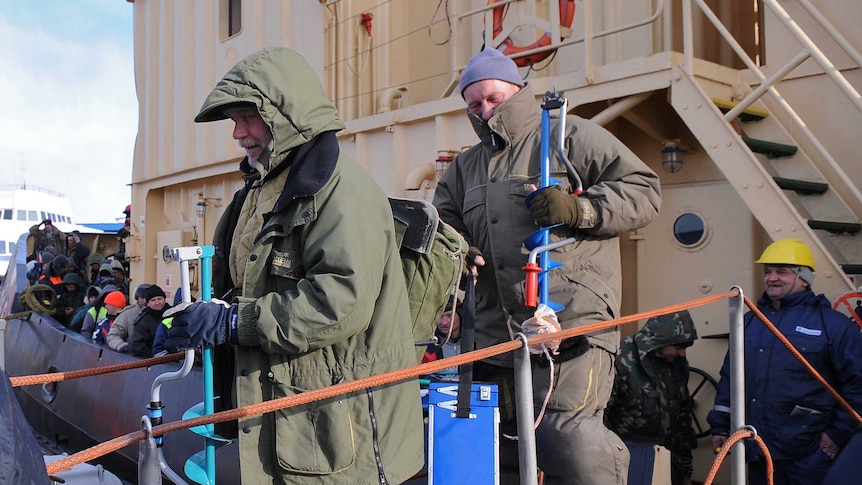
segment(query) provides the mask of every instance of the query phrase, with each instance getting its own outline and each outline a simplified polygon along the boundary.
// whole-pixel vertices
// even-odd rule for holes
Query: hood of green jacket
[[[270,171],[284,160],[292,149],[309,141],[320,133],[344,129],[346,125],[338,118],[336,108],[325,92],[316,74],[301,55],[289,48],[271,47],[257,52],[243,59],[227,72],[207,97],[194,122],[207,122],[228,119],[223,110],[231,105],[242,104],[254,105],[271,130],[273,137],[273,149],[270,159]]]
[[[689,311],[684,310],[677,312],[650,318],[642,329],[633,337],[642,361],[651,352],[664,346],[674,344],[689,345],[698,338],[694,324]]]

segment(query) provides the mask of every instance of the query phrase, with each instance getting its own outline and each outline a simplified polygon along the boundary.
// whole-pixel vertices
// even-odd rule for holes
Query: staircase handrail
[[[851,101],[862,114],[862,97],[790,17],[776,0],[763,0],[765,5],[774,10],[778,18],[797,38],[803,45],[803,50],[769,78],[764,74],[706,3],[705,0],[683,0],[683,27],[685,72],[689,77],[693,77],[693,11],[690,5],[694,2],[751,72],[762,83],[744,98],[731,110],[725,114],[725,119],[730,122],[768,91],[798,130],[818,153],[834,176],[829,177],[825,170],[820,170],[857,219],[862,220],[862,193],[851,181],[849,176],[832,156],[789,103],[778,91],[775,86],[795,68],[810,57],[815,60],[829,77]],[[833,39],[840,43],[835,37],[836,32],[829,32]]]
[[[838,30],[809,0],[797,0],[806,10],[821,26],[857,65],[862,68],[862,56]]]

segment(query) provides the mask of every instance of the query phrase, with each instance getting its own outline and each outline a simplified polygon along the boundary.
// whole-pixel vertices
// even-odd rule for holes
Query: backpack
[[[83,321],[86,314],[88,310],[95,305],[92,303],[88,303],[76,309],[71,318],[67,327],[68,328],[78,333],[82,330]]]
[[[446,306],[457,290],[462,273],[466,266],[467,242],[453,227],[440,220],[436,208],[425,200],[390,198],[389,202],[392,209],[396,232],[409,302],[414,340],[417,344],[417,362],[421,361],[426,345],[433,335]]]

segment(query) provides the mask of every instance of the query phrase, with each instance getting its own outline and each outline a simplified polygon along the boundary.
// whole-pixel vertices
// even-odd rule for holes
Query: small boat
[[[181,363],[167,363],[144,368],[41,385],[23,386],[15,389],[15,393],[27,419],[36,433],[52,444],[70,453],[75,453],[120,436],[142,429],[142,417],[148,414],[153,381],[161,374],[180,370]],[[64,327],[49,316],[33,312],[20,313],[19,293],[27,286],[25,257],[13,251],[13,262],[0,288],[0,314],[13,316],[5,321],[4,356],[5,371],[11,376],[24,376],[87,369],[131,362],[139,359],[128,354],[116,352]],[[185,411],[203,400],[203,382],[200,367],[195,367],[184,379],[162,383],[160,391],[164,422],[180,421]],[[186,429],[165,436],[163,450],[167,464],[181,476],[187,459],[205,447],[204,438]],[[128,482],[137,483],[138,446],[129,446],[93,461]],[[221,483],[239,483],[238,446],[232,443],[219,448],[216,453],[217,475]],[[19,248],[26,242],[26,236],[21,236]]]

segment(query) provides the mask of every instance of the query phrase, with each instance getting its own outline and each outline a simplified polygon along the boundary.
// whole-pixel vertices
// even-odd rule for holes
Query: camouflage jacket
[[[697,337],[693,322],[686,311],[650,319],[639,332],[624,339],[615,364],[616,374],[613,391],[605,415],[606,424],[624,440],[630,442],[661,444],[675,454],[690,456],[690,451],[696,447],[696,438],[691,422],[692,401],[687,387],[689,366],[685,357],[679,357],[671,362],[662,357],[657,350],[669,344],[691,344]]]

